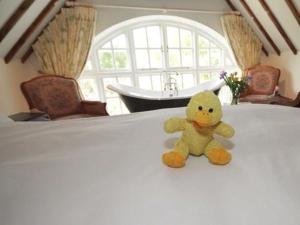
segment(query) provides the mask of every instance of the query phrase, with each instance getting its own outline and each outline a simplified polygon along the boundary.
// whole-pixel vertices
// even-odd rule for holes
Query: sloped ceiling
[[[80,0],[78,1],[84,3],[97,4],[116,5],[148,7],[171,8],[175,8],[207,10],[213,10],[217,11],[230,10],[230,8],[225,0],[150,0],[109,0]],[[300,50],[300,27],[285,0],[265,0],[275,15],[281,25],[297,49]],[[281,52],[291,51],[279,32],[268,16],[268,15],[258,0],[245,0],[245,1],[268,33]],[[267,50],[271,54],[275,54],[274,50],[245,9],[239,0],[230,0],[237,10],[240,11],[247,20],[251,26],[256,32],[262,41]],[[300,0],[291,0],[294,4],[299,13],[300,11]]]
[[[150,0],[80,0],[77,2],[86,3],[97,4],[116,5],[131,6],[169,8],[209,10],[231,10],[225,0]],[[49,2],[51,0],[36,0],[29,8],[1,42],[0,45],[0,57],[4,58],[13,46],[25,31]],[[290,39],[298,50],[300,50],[300,26],[285,1],[286,0],[266,0],[267,3],[284,29]],[[271,21],[266,12],[261,5],[258,0],[245,0],[260,22],[278,47],[281,52],[291,51],[289,47],[275,26]],[[66,0],[58,0],[54,8],[48,14],[30,36],[14,58],[20,58],[26,52],[43,28],[59,10]],[[271,54],[275,52],[263,34],[258,28],[243,6],[240,0],[231,0],[231,1],[238,11],[239,10],[259,36],[267,50]],[[23,0],[0,0],[0,29],[7,20],[13,13]],[[300,9],[300,0],[292,0],[299,13]]]
[[[13,46],[32,23],[50,1],[51,0],[35,0],[28,9],[17,22],[1,42],[0,45],[0,57],[3,59]],[[63,4],[64,4],[65,0],[59,0],[48,14],[38,26],[35,30],[30,36],[25,43],[17,53],[15,58],[19,58],[25,53],[37,36],[48,23],[51,19],[59,10]],[[0,0],[0,29],[14,12],[22,2],[24,0]]]
[[[281,25],[297,49],[300,50],[300,27],[288,6],[284,0],[266,0],[267,4],[268,4],[278,20]],[[247,0],[248,5],[252,10],[265,29],[282,52],[290,51],[290,49],[281,35],[275,26],[271,21],[266,12],[261,5],[258,0]],[[232,2],[235,6],[242,14],[244,16],[263,42],[269,52],[275,54],[275,52],[268,42],[264,36],[260,31],[252,19],[248,14],[244,8],[239,0],[232,0]],[[300,0],[293,0],[292,2],[294,3],[299,13],[300,11]]]

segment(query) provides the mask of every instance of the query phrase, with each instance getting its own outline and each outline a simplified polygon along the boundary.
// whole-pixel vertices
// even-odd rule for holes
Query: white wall
[[[20,87],[20,83],[24,81],[28,80],[38,74],[36,68],[37,68],[34,61],[31,60],[35,59],[32,56],[32,59],[28,60],[26,64],[23,64],[18,60],[13,61],[6,65],[3,59],[4,58],[0,58],[0,114],[10,115],[11,114],[23,111],[28,111],[28,107],[26,102],[21,92]]]
[[[101,8],[97,8],[98,12],[98,17],[97,24],[96,33],[98,33],[109,27],[113,25],[124,21],[136,17],[151,15],[169,15],[180,16],[186,18],[191,19],[204,24],[210,27],[215,30],[221,34],[223,33],[221,27],[220,18],[221,14],[205,14],[197,12],[170,12],[164,13],[161,11],[152,11],[140,9],[139,10],[129,9],[121,9]],[[227,4],[224,0],[157,0],[132,0],[128,1],[120,0],[80,0],[77,2],[86,3],[91,3],[95,5],[101,4],[108,5],[135,6],[141,7],[160,8],[188,9],[196,10],[217,11],[230,11],[230,10]]]
[[[154,15],[170,15],[177,16],[194,20],[208,26],[216,31],[221,34],[223,34],[221,25],[220,20],[220,14],[206,14],[179,12],[174,13],[174,12],[163,13],[144,10],[112,9],[98,9],[98,15],[96,27],[96,35],[111,26],[130,19],[143,16]]]
[[[268,57],[264,57],[262,60],[263,65],[264,64],[268,64],[280,69],[281,71],[280,83],[279,86],[280,90],[279,92],[283,95],[292,98],[296,97],[297,94],[300,90],[300,52],[296,55],[290,52],[284,52],[279,56],[273,54]]]

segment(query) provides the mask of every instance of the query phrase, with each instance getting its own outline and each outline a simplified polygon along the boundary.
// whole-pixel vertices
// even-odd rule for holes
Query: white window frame
[[[138,86],[138,79],[140,75],[153,74],[158,74],[166,70],[175,70],[180,73],[189,73],[193,74],[195,83],[200,84],[200,74],[206,72],[218,72],[222,70],[236,70],[237,68],[234,58],[224,38],[219,34],[210,28],[197,22],[179,17],[171,16],[147,16],[129,20],[113,26],[97,35],[93,43],[88,60],[90,60],[92,65],[92,70],[84,70],[79,79],[94,79],[97,85],[99,99],[102,101],[106,101],[103,85],[103,78],[110,77],[116,77],[120,76],[125,77],[130,77],[133,86]],[[163,61],[162,59],[163,68],[137,69],[136,64],[135,51],[133,35],[133,29],[149,26],[159,26],[161,31],[162,46],[161,46]],[[186,29],[192,32],[192,48],[193,54],[193,67],[169,67],[168,56],[167,30],[167,26],[173,26],[178,28],[180,39],[180,28]],[[120,35],[124,33],[127,40],[128,47],[127,51],[128,55],[129,70],[100,70],[100,63],[97,62],[98,58],[98,50],[100,50],[102,45],[103,45],[109,41],[112,43],[112,39]],[[210,66],[207,67],[199,66],[198,51],[199,51],[197,43],[198,39],[198,34],[213,43],[221,50],[222,54],[223,66],[218,66],[214,67]],[[225,57],[229,58],[233,65],[231,66],[226,66]],[[148,44],[147,49],[149,57],[149,67],[151,67],[149,49],[150,49]],[[180,44],[178,49],[180,50],[180,61],[182,61],[181,52],[181,44]],[[112,48],[114,52],[113,44]]]

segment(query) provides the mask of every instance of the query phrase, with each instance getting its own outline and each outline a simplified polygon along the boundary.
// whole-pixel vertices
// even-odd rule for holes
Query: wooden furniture
[[[277,88],[280,76],[280,70],[271,66],[265,65],[258,65],[254,67],[250,69],[249,68],[247,75],[251,77],[249,86],[241,96],[240,101],[242,102],[246,102],[259,103],[263,101],[268,101],[268,100],[276,95],[276,88]]]
[[[288,106],[295,107],[299,107],[300,109],[300,92],[298,92],[298,94],[294,100],[291,99],[280,95],[275,96],[270,102],[269,104],[283,105]]]
[[[280,105],[294,107],[299,107],[300,109],[300,91],[294,100],[278,94],[267,99],[257,100],[254,102],[252,103],[261,104],[269,104]]]
[[[65,77],[56,75],[43,75],[22,83],[21,84],[21,89],[28,103],[30,110],[33,111],[45,112],[49,115],[50,119],[66,119],[87,117],[100,116],[107,116],[108,114],[106,110],[106,104],[99,101],[86,101],[82,100],[80,92],[79,86],[75,79]]]
[[[9,118],[10,118],[15,121],[46,121],[50,120],[48,114],[41,112],[42,113],[25,112],[21,112],[9,116]]]

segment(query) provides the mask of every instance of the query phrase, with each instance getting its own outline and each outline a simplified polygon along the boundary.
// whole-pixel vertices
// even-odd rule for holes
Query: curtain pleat
[[[35,54],[41,67],[41,72],[47,74],[56,74],[77,79],[82,71],[86,62],[91,45],[94,32],[96,17],[96,11],[94,8],[80,7],[75,7],[73,8],[63,8],[60,14],[56,16],[54,20],[50,23],[39,38],[37,42],[32,46]]]
[[[223,29],[226,39],[228,43],[231,48],[237,63],[241,70],[244,72],[248,69],[260,63],[260,59],[262,47],[262,43],[246,21],[243,17],[236,15],[225,15],[221,17],[221,21]]]

